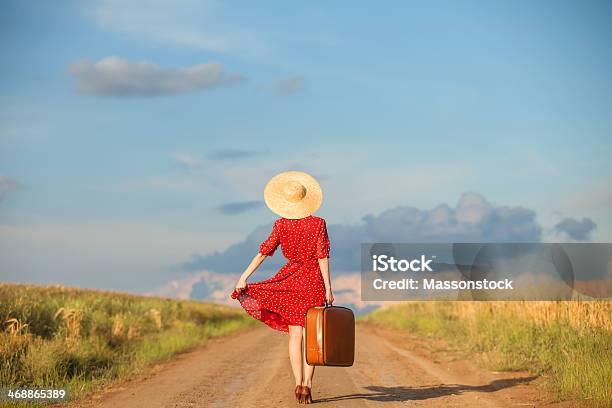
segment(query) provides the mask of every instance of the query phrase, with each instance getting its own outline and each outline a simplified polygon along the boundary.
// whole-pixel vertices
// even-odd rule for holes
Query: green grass
[[[16,387],[67,388],[72,399],[80,398],[110,385],[133,377],[154,363],[162,361],[213,338],[250,325],[255,321],[239,309],[193,301],[183,301],[116,293],[51,286],[0,284],[0,387]]]
[[[467,354],[475,355],[481,364],[493,370],[527,370],[539,374],[546,374],[551,391],[561,399],[577,399],[597,407],[612,407],[612,333],[605,328],[590,327],[580,330],[561,319],[554,319],[545,323],[533,321],[516,313],[516,309],[512,312],[504,311],[503,306],[494,308],[486,302],[476,302],[468,306],[450,302],[411,302],[376,311],[362,318],[362,321],[398,330],[405,330],[423,337],[444,339]],[[601,306],[609,318],[610,304]],[[527,301],[525,307],[530,307]],[[590,316],[584,316],[585,321]]]

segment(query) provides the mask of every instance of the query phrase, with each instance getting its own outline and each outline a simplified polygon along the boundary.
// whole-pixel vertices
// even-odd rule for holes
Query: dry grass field
[[[533,301],[465,302],[408,302],[378,310],[364,317],[363,320],[374,324],[446,340],[466,353],[475,356],[482,365],[495,370],[527,370],[546,376],[551,389],[560,399],[571,398],[581,400],[593,406],[608,407],[612,405],[612,301]]]
[[[253,320],[240,310],[223,306],[192,301],[182,301],[117,293],[52,286],[0,284],[0,317],[2,325],[0,332],[0,387],[67,387],[72,398],[79,397],[135,375],[152,363],[164,360],[215,337],[251,324]]]

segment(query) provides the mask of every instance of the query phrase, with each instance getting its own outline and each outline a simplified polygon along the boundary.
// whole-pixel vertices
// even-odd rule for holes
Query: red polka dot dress
[[[288,261],[273,278],[260,282],[248,283],[246,289],[232,292],[232,298],[237,299],[248,314],[277,330],[287,332],[289,325],[304,326],[306,313],[309,308],[325,304],[325,287],[317,259],[329,257],[330,244],[324,219],[312,215],[301,219],[278,219],[274,224],[270,236],[261,244],[259,252],[264,255],[272,256],[279,245]]]

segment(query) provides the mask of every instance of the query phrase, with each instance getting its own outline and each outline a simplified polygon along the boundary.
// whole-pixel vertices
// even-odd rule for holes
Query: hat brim
[[[317,211],[321,204],[323,196],[321,187],[315,178],[308,174],[303,172],[293,171],[287,171],[276,175],[268,182],[264,190],[264,200],[267,206],[275,213],[284,218],[293,219],[305,218]],[[283,193],[283,189],[286,183],[292,181],[298,182],[304,186],[306,190],[305,196],[299,202],[292,202],[286,199]]]

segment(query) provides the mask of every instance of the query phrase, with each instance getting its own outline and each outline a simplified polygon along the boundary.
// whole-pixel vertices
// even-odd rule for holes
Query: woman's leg
[[[305,376],[302,385],[312,388],[312,378],[313,380],[315,366],[307,365],[309,364],[305,363]]]
[[[311,389],[312,387],[312,380],[314,373],[314,366],[308,365],[306,358],[306,351],[304,346],[303,362],[304,370],[304,378],[302,384],[303,385],[302,392],[302,396],[301,401],[307,404],[312,403]],[[304,345],[306,344],[305,338],[303,339]],[[305,328],[304,333],[305,335]]]
[[[303,370],[302,359],[302,332],[303,328],[300,326],[296,326],[288,325],[289,333],[289,355],[292,369],[295,379],[295,385],[302,385],[303,378],[302,368]]]

